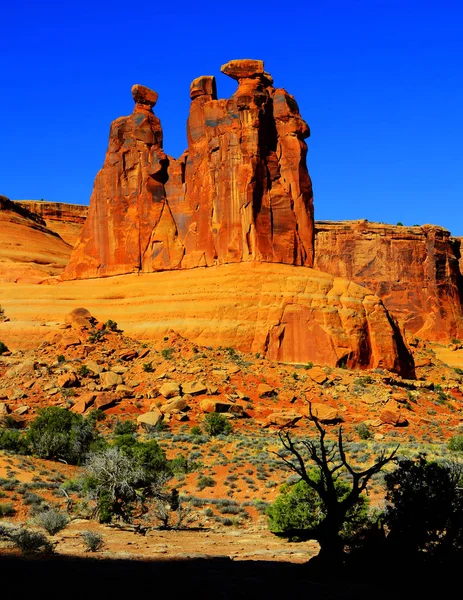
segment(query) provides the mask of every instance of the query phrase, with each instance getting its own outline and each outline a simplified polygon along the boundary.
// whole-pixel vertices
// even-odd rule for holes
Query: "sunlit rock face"
[[[454,338],[463,338],[463,286],[461,248],[461,239],[450,237],[450,233],[442,227],[428,225],[408,227],[373,223],[364,220],[339,222],[316,221],[315,267],[333,275],[347,278],[370,289],[381,298],[385,306],[394,316],[405,331],[425,339],[445,341]]]
[[[135,106],[133,114],[116,120],[111,126],[108,150],[103,167],[96,177],[87,220],[64,275],[65,279],[88,278],[136,272],[147,272],[251,261],[273,262],[312,267],[314,236],[312,186],[306,165],[308,126],[301,118],[296,101],[284,89],[274,89],[272,77],[264,71],[263,61],[254,60],[234,60],[221,67],[224,73],[238,81],[238,89],[229,100],[217,100],[215,78],[208,76],[196,78],[190,86],[191,107],[187,125],[188,149],[177,161],[166,156],[162,148],[162,131],[159,119],[152,113],[158,94],[143,86],[135,85],[132,90]]]

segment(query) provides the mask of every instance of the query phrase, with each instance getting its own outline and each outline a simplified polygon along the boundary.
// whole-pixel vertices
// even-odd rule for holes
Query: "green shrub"
[[[197,486],[198,490],[202,490],[206,488],[207,487],[213,487],[216,485],[216,481],[213,478],[209,476],[200,476],[197,481]]]
[[[162,357],[166,360],[168,360],[172,359],[173,352],[173,348],[164,348],[166,349],[162,349],[161,352]]]
[[[120,435],[133,434],[137,431],[137,426],[135,422],[128,420],[123,421],[117,421],[114,428],[114,434],[120,436]]]
[[[11,429],[0,429],[0,449],[15,453],[22,454],[27,454],[29,451],[29,446],[27,436],[23,433],[17,430]]]
[[[281,488],[280,493],[274,502],[267,509],[268,522],[270,531],[282,534],[293,529],[304,530],[315,530],[321,523],[326,515],[326,509],[319,495],[304,481],[300,481],[294,484],[284,484]],[[352,539],[355,531],[368,520],[368,499],[362,495],[356,506],[349,513],[340,534],[346,540]],[[339,499],[346,497],[350,490],[350,486],[339,478],[335,484],[336,492]],[[289,539],[299,542],[299,538],[288,535]]]
[[[37,524],[45,529],[49,534],[53,536],[60,531],[65,528],[69,521],[67,515],[53,509],[40,512],[36,514],[34,519]]]
[[[371,439],[373,436],[372,432],[366,424],[362,422],[354,427],[355,430],[361,439],[366,440]]]
[[[26,528],[22,528],[13,534],[11,539],[18,548],[23,554],[50,554],[54,551],[53,546],[49,540],[47,539],[45,535],[37,531],[33,531]]]
[[[65,362],[66,360],[65,356],[61,354],[57,356],[57,362],[60,363],[60,364]]]
[[[152,362],[148,362],[150,363],[144,363],[143,366],[143,371],[149,373],[153,372],[154,370],[153,365],[152,367]]]
[[[78,464],[82,463],[86,454],[89,450],[91,445],[98,437],[91,421],[77,414],[58,407],[47,407],[39,411],[39,416],[31,422],[27,437],[32,453],[42,458],[49,459],[60,459],[72,464]]]
[[[82,532],[82,536],[85,546],[85,550],[88,552],[96,552],[102,549],[104,545],[103,536],[96,532],[87,530]]]
[[[205,417],[203,422],[203,426],[206,433],[211,436],[216,436],[221,434],[226,435],[230,434],[233,430],[232,425],[227,417],[219,413],[208,413]]]
[[[194,436],[198,436],[202,435],[202,428],[197,425],[194,426],[190,428],[190,434]]]
[[[14,515],[16,511],[15,510],[13,504],[14,503],[8,502],[6,503],[0,503],[0,517],[6,517]]]
[[[118,329],[118,323],[110,319],[106,321],[105,325],[105,329],[113,331],[117,331]]]
[[[456,435],[458,436],[454,436],[449,440],[448,445],[449,450],[457,452],[463,452],[463,435]]]
[[[80,377],[88,377],[92,373],[88,367],[84,364],[85,365],[82,365],[78,368],[77,373]]]
[[[95,343],[100,342],[104,339],[105,335],[103,331],[94,329],[90,332],[88,340],[91,343]]]

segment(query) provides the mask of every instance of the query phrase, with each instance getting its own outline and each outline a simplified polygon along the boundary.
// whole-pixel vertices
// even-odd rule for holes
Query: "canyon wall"
[[[0,283],[13,283],[24,282],[39,283],[45,279],[61,274],[70,257],[72,247],[61,239],[59,235],[47,228],[45,222],[40,216],[13,202],[4,196],[0,196]]]
[[[316,221],[316,236],[315,267],[336,276],[348,278],[368,288],[382,299],[386,307],[394,316],[407,333],[415,334],[425,339],[446,341],[452,338],[463,338],[463,280],[461,269],[460,241],[450,237],[449,232],[441,227],[430,225],[408,227],[358,221],[334,222]]]
[[[31,213],[38,215],[42,218],[47,228],[55,232],[67,243],[74,246],[81,233],[82,229],[88,214],[88,206],[63,203],[33,200],[19,200],[14,202],[26,209]]]

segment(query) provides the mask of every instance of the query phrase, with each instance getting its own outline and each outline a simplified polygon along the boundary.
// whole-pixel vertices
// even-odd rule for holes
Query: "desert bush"
[[[53,553],[53,546],[44,534],[40,532],[31,530],[21,526],[15,526],[8,524],[0,523],[0,540],[10,541],[15,546],[24,554],[49,554]]]
[[[213,487],[216,485],[216,481],[211,477],[209,476],[200,476],[197,481],[197,487],[200,491],[206,488],[207,487]]]
[[[0,429],[0,449],[15,453],[22,454],[27,454],[29,451],[29,444],[27,438],[25,434],[15,429]]]
[[[223,415],[219,413],[208,413],[205,417],[203,421],[203,426],[206,433],[211,436],[216,436],[222,434],[227,435],[233,431],[233,427],[228,418]]]
[[[93,329],[90,333],[88,339],[89,342],[93,344],[93,343],[97,343],[103,341],[105,337],[105,335],[103,331]]]
[[[57,362],[60,363],[60,364],[65,362],[66,360],[65,356],[61,354],[57,356]]]
[[[173,352],[173,348],[164,348],[166,349],[162,349],[161,352],[162,357],[166,360],[168,360],[172,359]]]
[[[448,445],[449,450],[456,452],[463,452],[463,435],[456,435],[458,436],[454,436],[449,440]]]
[[[463,549],[463,466],[457,463],[442,464],[427,461],[425,455],[421,454],[415,459],[403,459],[398,462],[398,466],[393,472],[385,474],[387,508],[385,514],[385,522],[389,529],[388,541],[395,544],[400,551],[414,552],[425,551],[427,555],[452,552]]]
[[[164,452],[155,440],[143,443],[137,441],[131,434],[126,434],[115,439],[121,444],[106,449],[100,452],[90,454],[86,466],[87,475],[85,483],[85,489],[87,493],[96,503],[96,514],[101,522],[109,522],[115,517],[119,517],[126,521],[131,521],[133,509],[137,503],[142,509],[147,498],[157,493],[153,486],[165,481],[171,476],[171,468]]]
[[[117,421],[114,428],[114,435],[122,435],[133,434],[137,431],[137,426],[135,422],[128,420],[123,421]]]
[[[82,536],[84,543],[86,552],[96,552],[102,549],[104,545],[103,536],[96,532],[87,530],[82,532]]]
[[[284,484],[281,488],[279,496],[267,509],[268,522],[270,531],[282,534],[296,530],[316,531],[326,517],[326,507],[317,492],[303,481],[292,484]],[[368,520],[368,499],[364,496],[360,496],[359,500],[347,514],[346,519],[340,533],[342,538],[347,541],[352,538],[356,530]],[[350,486],[339,478],[335,483],[336,494],[340,502],[349,494]],[[300,537],[289,534],[289,539],[293,541],[299,541]],[[312,477],[318,476],[314,471]]]
[[[372,438],[373,436],[372,432],[366,424],[362,422],[362,423],[356,425],[354,429],[362,440],[367,440]]]
[[[88,377],[92,373],[88,367],[86,366],[88,365],[83,364],[78,368],[77,373],[80,377]]]
[[[105,322],[105,329],[112,331],[117,331],[118,329],[118,323],[110,319]]]
[[[5,503],[0,503],[0,517],[6,517],[14,515],[16,511],[15,511],[13,503],[9,502]]]
[[[27,436],[32,453],[42,458],[51,459],[60,459],[72,464],[78,464],[82,463],[91,445],[97,439],[97,433],[94,428],[92,422],[79,415],[58,407],[47,407],[40,410],[38,417],[32,421]]]
[[[60,531],[65,528],[69,521],[67,515],[54,509],[50,509],[38,513],[34,519],[37,525],[44,528],[49,534],[53,536]]]
[[[148,362],[143,364],[143,371],[149,373],[154,372],[154,369],[152,365],[152,362]]]

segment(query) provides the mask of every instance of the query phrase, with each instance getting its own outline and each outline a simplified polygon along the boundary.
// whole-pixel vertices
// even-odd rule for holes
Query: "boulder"
[[[328,378],[324,370],[320,367],[313,367],[307,371],[307,373],[310,379],[316,383],[321,385],[322,384],[326,382]]]
[[[171,381],[163,384],[159,389],[159,393],[167,399],[175,397],[180,395],[180,385],[176,382]]]
[[[182,390],[183,394],[189,394],[193,396],[207,393],[207,387],[203,384],[199,382],[195,381],[193,382],[187,382],[182,384]]]
[[[69,371],[71,372],[66,372],[60,375],[57,379],[57,383],[59,387],[64,388],[70,388],[75,387],[79,385],[79,381],[77,376],[75,372]]]
[[[123,380],[121,376],[111,371],[102,372],[99,376],[101,385],[105,389],[110,389],[122,384]]]
[[[266,417],[265,421],[267,425],[274,425],[278,427],[292,427],[303,417],[300,413],[285,411],[275,412],[270,414]]]
[[[149,428],[154,427],[161,421],[163,417],[162,413],[158,410],[150,410],[152,411],[139,415],[137,418],[137,423],[149,429]]]
[[[160,412],[164,414],[171,413],[175,411],[183,411],[188,407],[188,403],[185,397],[178,396],[173,398],[168,402],[160,407]]]
[[[395,426],[407,426],[408,422],[406,418],[402,415],[402,411],[399,405],[393,400],[389,400],[381,411],[379,417],[383,423],[388,424]]]
[[[266,398],[275,395],[275,391],[273,387],[265,383],[260,383],[258,386],[258,394],[260,398]]]
[[[339,413],[337,409],[327,404],[319,403],[312,403],[308,408],[307,413],[310,418],[314,417],[322,423],[332,423],[338,421],[340,418]]]
[[[219,399],[206,398],[200,401],[200,408],[202,412],[207,413],[225,413],[232,412],[233,408],[237,406],[231,402]]]
[[[104,410],[112,406],[120,399],[119,395],[112,393],[106,392],[102,392],[104,393],[99,393],[95,395],[94,406],[95,409],[99,409]]]

